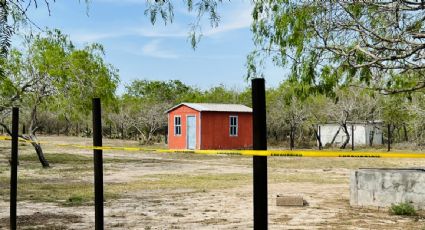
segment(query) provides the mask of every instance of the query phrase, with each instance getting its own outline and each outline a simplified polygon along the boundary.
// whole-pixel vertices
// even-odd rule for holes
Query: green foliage
[[[80,206],[86,201],[88,201],[83,198],[83,197],[78,195],[74,195],[74,196],[69,197],[66,202],[65,205],[68,206]]]
[[[184,3],[188,11],[191,12],[195,11],[195,17],[194,21],[189,25],[190,27],[188,41],[190,41],[192,48],[195,49],[200,40],[202,33],[201,22],[204,17],[207,17],[210,22],[210,27],[217,27],[220,20],[220,17],[217,11],[218,6],[222,3],[222,0],[185,0]],[[159,1],[147,1],[147,8],[144,13],[148,16],[152,24],[154,24],[157,22],[157,18],[160,17],[165,24],[173,22],[174,18],[174,4],[176,3],[171,0],[163,0]]]
[[[207,90],[203,91],[199,91],[195,97],[190,98],[187,102],[210,103],[216,103],[239,104],[243,104],[248,106],[252,103],[251,100],[251,93],[250,89],[246,89],[241,92],[235,89],[230,89],[222,85],[219,86],[213,87]]]
[[[178,80],[162,81],[134,80],[130,85],[126,86],[126,92],[125,97],[139,98],[143,100],[160,102],[164,102],[175,103],[183,98],[187,95],[193,92],[193,89]]]
[[[13,49],[10,54],[4,66],[7,76],[5,80],[0,82],[2,105],[8,107],[12,103],[16,103],[28,109],[28,113],[39,106],[45,111],[51,111],[56,113],[62,118],[78,120],[89,113],[91,105],[90,98],[100,97],[104,105],[112,104],[115,99],[115,91],[119,81],[117,70],[103,61],[103,47],[98,44],[93,44],[78,50],[67,37],[58,30],[49,31],[44,35],[40,34],[27,39],[24,50]]]
[[[416,211],[412,204],[405,202],[407,203],[393,204],[392,204],[390,208],[390,212],[395,215],[412,216],[417,215]]]
[[[384,4],[375,4],[366,1],[354,2],[315,1],[305,0],[301,1],[287,0],[254,0],[252,32],[254,33],[255,50],[249,55],[247,60],[248,78],[262,76],[261,71],[265,59],[270,58],[276,65],[290,70],[289,79],[302,85],[302,93],[306,94],[318,92],[333,96],[331,92],[339,86],[349,85],[353,82],[360,82],[373,89],[385,92],[394,92],[413,91],[424,87],[421,70],[424,68],[422,55],[417,55],[423,47],[418,48],[419,44],[411,41],[423,36],[424,22],[416,16],[424,14],[424,9],[416,6],[412,3],[403,1],[388,7]],[[399,8],[408,9],[400,12]],[[415,54],[415,58],[410,57]]]

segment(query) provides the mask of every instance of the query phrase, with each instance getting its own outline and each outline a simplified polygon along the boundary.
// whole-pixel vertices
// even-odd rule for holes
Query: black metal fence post
[[[267,176],[267,156],[253,156],[253,192],[254,224],[254,229],[268,229],[268,207]],[[263,78],[257,78],[252,80],[252,95],[253,117],[253,150],[267,150],[267,139],[266,116],[265,82]]]
[[[94,176],[95,208],[95,229],[100,230],[104,229],[104,213],[103,202],[104,198],[103,187],[103,151],[99,149],[94,149]],[[101,104],[99,98],[93,98],[93,110],[92,114],[93,118],[93,144],[96,148],[102,146],[102,133],[101,110]]]
[[[11,178],[10,183],[11,181],[10,188],[10,229],[16,230],[17,226],[17,181],[18,149],[18,142],[19,120],[19,108],[14,107],[12,110],[12,126],[11,159]]]

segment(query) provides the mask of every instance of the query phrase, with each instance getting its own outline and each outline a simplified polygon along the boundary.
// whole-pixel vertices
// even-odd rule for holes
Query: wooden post
[[[95,230],[104,230],[104,213],[103,202],[104,198],[103,189],[103,151],[99,149],[94,149],[94,176],[95,208]],[[100,98],[93,98],[93,111],[92,115],[93,117],[93,146],[98,147],[102,147],[102,133],[101,110]]]
[[[253,156],[253,191],[254,223],[254,229],[258,230],[267,229],[268,227],[268,205],[267,194],[268,196],[267,187],[267,157],[263,156]],[[267,150],[267,139],[266,116],[265,82],[263,78],[257,78],[252,80],[252,95],[253,117],[253,150]]]
[[[10,229],[16,230],[17,226],[17,184],[18,150],[18,141],[19,119],[19,108],[14,107],[12,110],[12,132],[11,155],[11,169],[10,192]]]

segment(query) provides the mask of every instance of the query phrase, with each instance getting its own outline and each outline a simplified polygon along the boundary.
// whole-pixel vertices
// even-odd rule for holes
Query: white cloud
[[[143,55],[158,58],[171,59],[175,59],[179,57],[178,55],[172,52],[162,49],[160,45],[161,44],[161,40],[157,39],[148,43],[142,47],[142,51]]]
[[[171,26],[173,25],[170,25],[165,27],[153,26],[146,28],[148,26],[143,26],[143,28],[141,28],[142,26],[132,29],[132,32],[136,35],[143,37],[164,38],[172,38],[187,37],[187,31],[178,27],[177,25]]]
[[[117,38],[128,36],[133,36],[149,38],[188,38],[189,26],[184,26],[176,19],[174,23],[165,25],[157,22],[155,26],[148,23],[139,21],[139,24],[131,25],[130,27],[118,28],[112,29],[108,27],[108,32],[80,31],[71,32],[71,36],[74,41],[81,43],[86,43],[97,42],[108,39]],[[211,28],[207,18],[202,26],[204,30],[203,36],[208,37],[213,37],[228,32],[250,27],[252,20],[251,12],[253,6],[247,2],[243,4],[238,4],[232,6],[228,5],[218,10],[221,10],[221,21],[217,28]],[[142,0],[125,0],[126,3],[145,2]],[[115,2],[112,0],[97,0],[95,1],[110,2]]]
[[[253,21],[251,14],[253,5],[249,4],[245,4],[241,6],[243,7],[239,7],[234,10],[228,11],[229,12],[224,12],[221,17],[221,21],[218,26],[219,27],[212,28],[205,32],[203,36],[211,36],[223,33],[240,29],[247,28],[252,24],[252,19]]]
[[[87,43],[98,42],[102,40],[108,39],[121,37],[126,35],[128,34],[123,32],[113,33],[93,32],[85,32],[79,31],[75,32],[70,32],[71,40],[76,42],[79,43]]]
[[[74,31],[70,31],[71,39],[76,42],[81,43],[86,43],[99,42],[104,40],[123,37],[130,36],[142,37],[147,38],[185,38],[188,36],[187,31],[183,28],[181,28],[178,24],[174,24],[165,26],[153,26],[148,24],[144,24],[140,23],[142,24],[133,27],[123,28],[117,28],[113,29],[109,28],[108,31],[112,31],[114,32],[92,31],[86,31],[80,30]]]

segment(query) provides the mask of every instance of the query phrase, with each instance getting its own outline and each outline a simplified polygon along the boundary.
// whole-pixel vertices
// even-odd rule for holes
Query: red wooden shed
[[[246,106],[237,104],[222,104],[200,103],[182,103],[173,107],[167,111],[168,115],[168,145],[170,149],[243,149],[252,148],[252,109]]]

